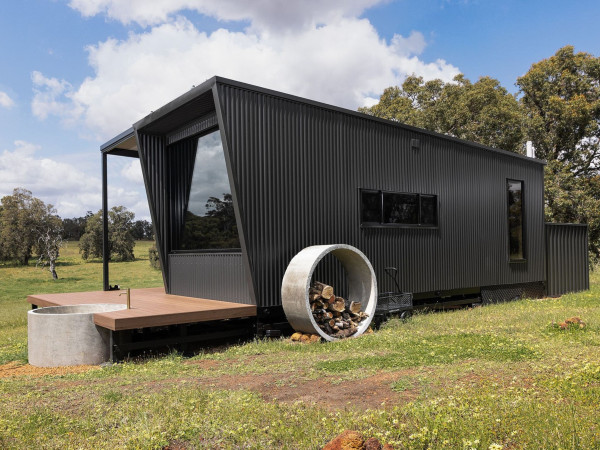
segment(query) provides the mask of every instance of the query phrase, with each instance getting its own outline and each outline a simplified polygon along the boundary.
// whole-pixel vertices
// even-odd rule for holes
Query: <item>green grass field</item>
[[[354,429],[400,448],[505,449],[524,448],[600,448],[600,276],[592,272],[592,290],[555,299],[528,300],[441,313],[415,315],[408,323],[393,319],[375,333],[341,342],[299,345],[282,340],[259,340],[241,345],[214,349],[187,359],[176,354],[77,373],[54,375],[26,374],[0,378],[0,448],[161,448],[169,444],[189,448],[277,448],[304,449],[319,448],[344,429]],[[27,293],[95,290],[101,288],[101,263],[80,261],[75,248],[69,247],[58,265],[59,282],[52,282],[49,274],[35,268],[0,267],[0,364],[23,365],[26,360],[26,297]],[[114,283],[136,287],[161,286],[161,273],[150,268],[147,259],[147,244],[137,244],[135,262],[111,264]],[[553,324],[572,316],[580,316],[587,326],[561,330]]]

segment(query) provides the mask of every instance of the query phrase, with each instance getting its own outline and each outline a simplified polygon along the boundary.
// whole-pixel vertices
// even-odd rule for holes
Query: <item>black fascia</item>
[[[137,122],[133,124],[133,129],[140,130],[158,120],[175,111],[186,104],[194,100],[200,96],[212,90],[212,88],[218,78],[214,76],[208,79],[204,82],[159,108]]]

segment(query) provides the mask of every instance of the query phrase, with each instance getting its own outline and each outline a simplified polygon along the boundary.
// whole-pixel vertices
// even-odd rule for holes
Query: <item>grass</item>
[[[0,317],[0,364],[12,361],[27,362],[26,336],[27,319],[26,312],[31,306],[25,301],[29,294],[44,293],[75,292],[102,290],[102,261],[97,259],[84,262],[79,254],[77,242],[68,242],[62,250],[57,265],[58,280],[54,281],[49,272],[35,266],[35,257],[28,267],[4,265],[0,264],[0,306],[2,313]],[[111,283],[134,288],[162,286],[162,277],[160,272],[149,267],[148,251],[152,244],[152,241],[137,241],[134,253],[137,259],[131,262],[114,262],[109,265]]]
[[[175,443],[193,448],[319,448],[344,429],[355,429],[401,448],[497,449],[502,448],[600,448],[600,273],[592,272],[592,290],[555,299],[528,300],[434,314],[417,314],[410,321],[391,320],[378,332],[355,339],[325,344],[294,345],[284,340],[259,340],[186,358],[176,354],[77,373],[54,375],[30,375],[0,378],[0,448],[156,448]],[[0,363],[24,364],[26,357],[26,297],[28,293],[100,289],[102,265],[96,262],[82,263],[71,246],[61,257],[58,282],[53,283],[49,274],[35,268],[0,267]],[[161,286],[160,273],[148,267],[147,250],[139,243],[135,253],[142,257],[135,262],[110,264],[112,271],[123,278],[110,281],[137,287]],[[586,327],[561,330],[552,324],[577,315],[586,322]]]

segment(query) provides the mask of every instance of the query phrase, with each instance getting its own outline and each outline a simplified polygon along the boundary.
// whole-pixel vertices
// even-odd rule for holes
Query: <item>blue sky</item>
[[[374,102],[386,86],[398,84],[410,73],[449,80],[460,71],[473,81],[484,74],[497,78],[506,89],[516,94],[515,80],[529,69],[531,64],[552,55],[563,45],[574,45],[576,50],[600,56],[600,2],[445,0],[397,1],[359,0],[257,0],[250,2],[242,0],[6,0],[0,3],[0,195],[9,194],[14,187],[25,187],[44,200],[55,205],[62,217],[75,217],[100,208],[100,145],[151,111],[215,74],[354,109]],[[148,218],[148,208],[138,163],[125,158],[110,157],[110,204],[122,204],[133,210],[138,218]]]

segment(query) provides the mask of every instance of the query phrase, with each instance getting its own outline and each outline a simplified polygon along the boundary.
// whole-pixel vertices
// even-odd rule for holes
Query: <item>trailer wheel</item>
[[[412,311],[404,311],[400,314],[399,318],[403,320],[407,320],[411,318],[412,316]]]

